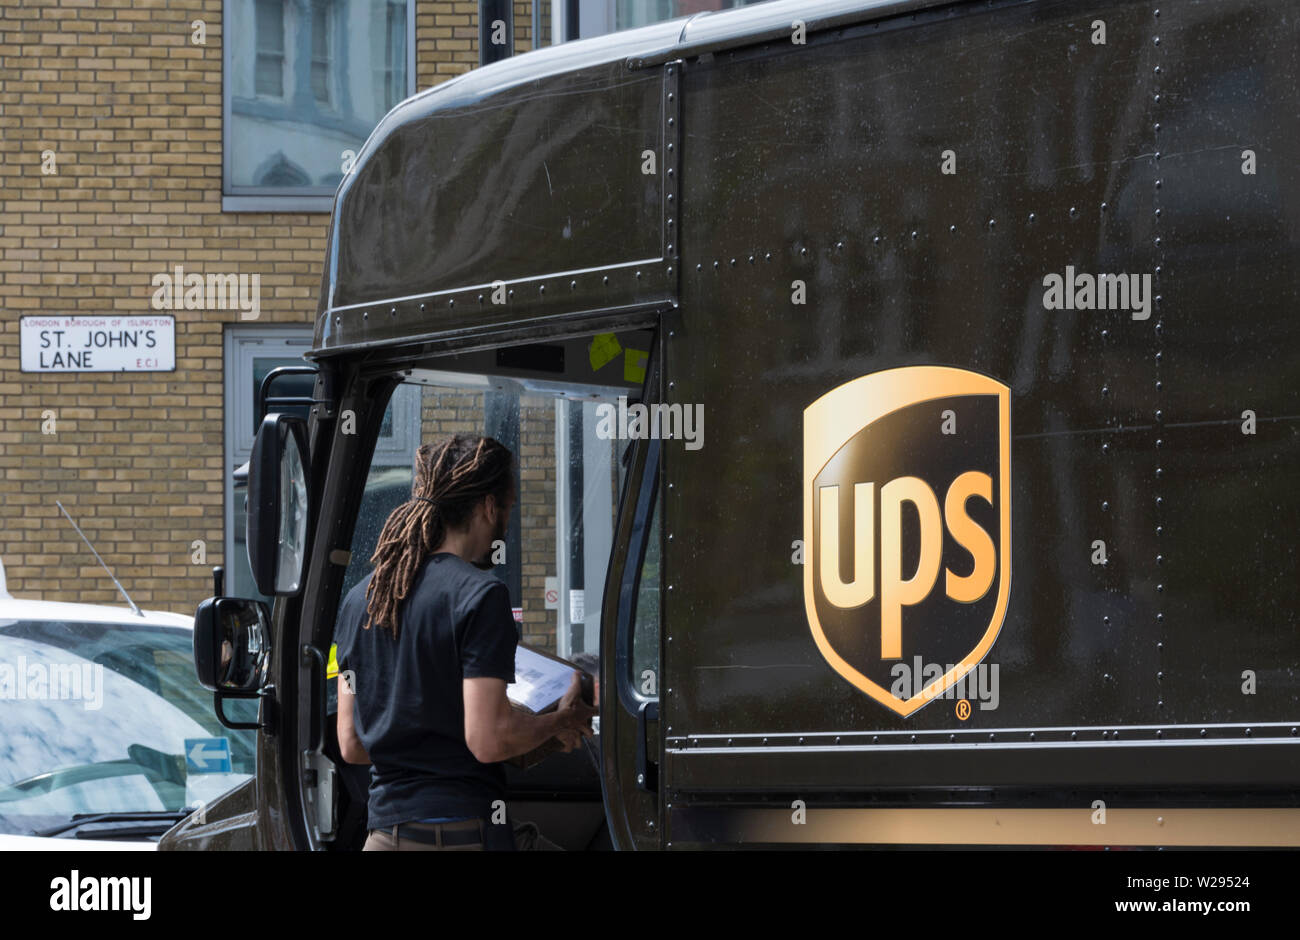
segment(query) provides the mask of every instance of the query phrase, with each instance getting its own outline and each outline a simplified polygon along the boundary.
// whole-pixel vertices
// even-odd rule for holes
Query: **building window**
[[[311,41],[312,47],[311,76],[312,92],[317,103],[327,108],[332,107],[333,99],[330,88],[333,58],[331,54],[333,38],[333,5],[325,0],[316,0],[312,5],[312,18]]]
[[[411,66],[414,0],[225,0],[223,163],[223,208],[229,211],[329,211],[347,161],[346,152],[358,153],[381,117],[415,91]]]
[[[284,4],[279,0],[256,0],[256,16],[254,42],[256,51],[255,74],[255,89],[258,96],[284,98],[284,65],[285,59],[284,36]]]
[[[573,36],[587,38],[621,30],[630,29],[703,12],[727,10],[769,0],[577,0],[576,4],[554,2],[551,6],[553,19],[552,30],[556,37]],[[576,29],[569,18],[576,13],[577,20]]]
[[[384,62],[382,88],[386,99],[391,99],[407,86],[407,16],[404,2],[393,2],[389,1],[386,11]]]

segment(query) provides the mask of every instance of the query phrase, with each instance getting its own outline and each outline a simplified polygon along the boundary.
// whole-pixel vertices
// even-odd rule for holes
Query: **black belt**
[[[404,823],[392,828],[391,833],[394,839],[443,846],[462,846],[482,843],[481,820],[474,819],[466,821],[451,823]]]

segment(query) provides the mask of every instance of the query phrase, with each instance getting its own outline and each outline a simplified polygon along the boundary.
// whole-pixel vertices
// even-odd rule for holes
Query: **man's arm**
[[[582,701],[579,675],[575,672],[573,682],[556,711],[540,715],[530,715],[512,708],[506,694],[506,683],[503,679],[484,677],[463,679],[466,742],[474,757],[482,763],[494,763],[527,753],[561,732],[576,731],[587,737],[591,737],[590,719],[599,712]]]
[[[353,716],[355,699],[342,674],[337,678],[338,696],[337,731],[341,755],[346,762],[354,764],[370,764],[370,758],[355,730]]]

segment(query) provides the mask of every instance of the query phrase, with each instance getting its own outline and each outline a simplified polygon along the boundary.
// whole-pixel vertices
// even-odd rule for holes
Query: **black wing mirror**
[[[249,464],[247,506],[247,548],[251,571],[259,592],[267,596],[296,594],[301,589],[307,548],[309,490],[307,472],[309,464],[305,421],[295,416],[277,413],[265,417],[257,433]]]
[[[228,721],[222,710],[222,698],[260,698],[266,678],[270,648],[271,624],[269,610],[262,601],[224,597],[214,597],[201,602],[195,614],[193,641],[194,659],[198,681],[205,688],[215,693],[216,714],[223,724],[232,728],[257,728],[261,723],[247,724]]]

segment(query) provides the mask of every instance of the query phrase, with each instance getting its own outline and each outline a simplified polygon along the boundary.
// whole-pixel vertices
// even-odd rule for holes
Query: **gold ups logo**
[[[1010,583],[1010,396],[1008,387],[983,375],[948,367],[916,366],[869,374],[832,390],[806,408],[804,416],[804,600],[810,628],[821,653],[836,672],[882,704],[905,717],[950,688],[978,664],[991,648],[1006,614]],[[891,693],[891,666],[918,660],[927,663],[956,664],[921,689],[920,677],[906,699]]]

